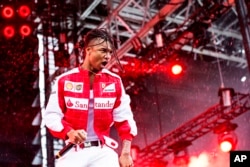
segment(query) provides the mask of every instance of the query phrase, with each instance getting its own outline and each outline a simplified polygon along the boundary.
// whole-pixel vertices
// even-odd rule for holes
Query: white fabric
[[[88,116],[87,137],[87,141],[94,141],[99,139],[94,130],[93,124],[94,122],[93,123],[94,117],[94,101],[93,90],[90,90],[90,96],[89,105]]]
[[[130,100],[131,100],[129,96],[125,93],[125,90],[122,84],[121,84],[122,94],[121,100],[123,105],[121,105],[118,107],[114,109],[113,114],[114,121],[121,122],[125,120],[128,120],[129,124],[131,129],[130,128],[130,133],[135,136],[136,136],[138,132],[137,131],[137,127],[133,117],[133,114],[130,107]],[[122,83],[122,81],[120,82]],[[128,112],[129,111],[131,112]]]
[[[112,149],[104,145],[102,146],[94,146],[86,148],[73,148],[68,152],[63,155],[63,156],[56,160],[56,167],[119,167],[118,154]]]

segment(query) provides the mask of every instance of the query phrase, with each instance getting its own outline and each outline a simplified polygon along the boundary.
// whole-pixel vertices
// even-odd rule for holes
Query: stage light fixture
[[[189,161],[189,157],[188,152],[186,147],[185,149],[174,152],[174,157],[173,164],[176,166],[183,167],[188,165]]]
[[[177,75],[181,74],[183,70],[182,66],[179,64],[173,64],[171,68],[171,70],[172,74]]]
[[[4,37],[8,39],[12,38],[15,34],[15,30],[14,26],[10,25],[8,25],[3,28],[3,33]]]
[[[8,4],[3,4],[0,9],[1,11],[2,24],[1,29],[1,35],[7,39],[9,40],[17,35],[21,36],[22,37],[26,37],[30,35],[31,35],[33,29],[32,26],[32,22],[29,17],[31,14],[31,3],[27,4],[28,3],[22,3],[20,2],[13,4],[9,2]]]
[[[167,66],[167,70],[169,74],[173,77],[177,77],[182,76],[182,75],[185,71],[186,69],[186,65],[184,61],[178,58],[177,59],[171,60],[170,61],[168,65]]]
[[[24,18],[28,17],[31,13],[31,10],[29,6],[27,5],[21,5],[18,9],[18,13],[20,17]]]
[[[19,30],[19,32],[21,36],[25,36],[25,37],[30,35],[32,31],[31,27],[27,24],[24,24],[23,26],[22,24]]]
[[[142,48],[142,43],[139,37],[137,37],[133,39],[132,42],[133,47],[136,53],[140,53],[140,52]]]
[[[2,8],[2,12],[1,13],[3,18],[8,19],[15,17],[14,16],[14,12],[15,14],[14,9],[12,6],[5,6]]]
[[[220,88],[218,92],[218,94],[220,97],[220,101],[221,105],[225,106],[223,107],[227,107],[231,106],[232,98],[235,94],[235,92],[233,88]]]
[[[159,48],[164,46],[163,34],[164,33],[160,32],[156,34],[155,33],[155,37],[156,47]]]
[[[235,150],[237,143],[237,138],[236,134],[232,131],[228,132],[225,132],[219,135],[218,139],[219,141],[220,150],[223,152],[230,152],[231,150]]]
[[[237,136],[234,131],[238,126],[237,124],[229,122],[226,122],[218,126],[214,129],[214,134],[215,132],[218,136],[218,141],[219,147],[222,152],[230,152],[231,150],[235,150],[235,149],[237,145]]]

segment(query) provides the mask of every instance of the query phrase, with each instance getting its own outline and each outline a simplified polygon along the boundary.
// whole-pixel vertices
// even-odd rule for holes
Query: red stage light
[[[13,26],[9,25],[5,27],[4,26],[3,32],[4,36],[9,39],[10,38],[12,38],[15,34],[15,28]]]
[[[234,123],[228,122],[226,122],[218,126],[214,129],[214,133],[218,134],[218,139],[219,147],[222,152],[228,152],[235,149],[237,145],[237,140],[238,142],[237,136],[234,131],[237,127],[238,125]]]
[[[224,141],[220,143],[220,147],[221,151],[226,152],[227,152],[231,151],[233,147],[233,143],[230,141],[225,141],[227,140]]]
[[[21,5],[18,10],[18,13],[20,17],[25,18],[29,16],[31,12],[31,10],[29,6],[25,5]]]
[[[183,70],[182,66],[179,64],[174,64],[171,68],[171,70],[172,74],[177,75],[181,74]]]
[[[26,24],[24,25],[22,25],[19,30],[19,31],[22,37],[23,36],[29,36],[31,34],[31,30],[32,31],[30,26]]]
[[[224,132],[221,136],[219,140],[219,146],[222,152],[228,152],[235,149],[237,144],[237,137],[235,133],[233,132]]]
[[[2,16],[3,18],[7,18],[8,19],[13,17],[14,15],[14,9],[10,6],[5,6],[4,8],[3,6],[2,12]]]

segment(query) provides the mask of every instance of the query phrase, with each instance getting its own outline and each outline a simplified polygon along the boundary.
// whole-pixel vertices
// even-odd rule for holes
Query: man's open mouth
[[[102,64],[101,62],[102,66],[106,66],[108,62],[102,62]]]

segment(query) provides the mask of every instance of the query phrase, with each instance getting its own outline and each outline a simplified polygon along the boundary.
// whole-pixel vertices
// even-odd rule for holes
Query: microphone
[[[69,151],[75,144],[71,143],[68,144],[61,149],[57,154],[55,157],[57,160],[59,158]]]

